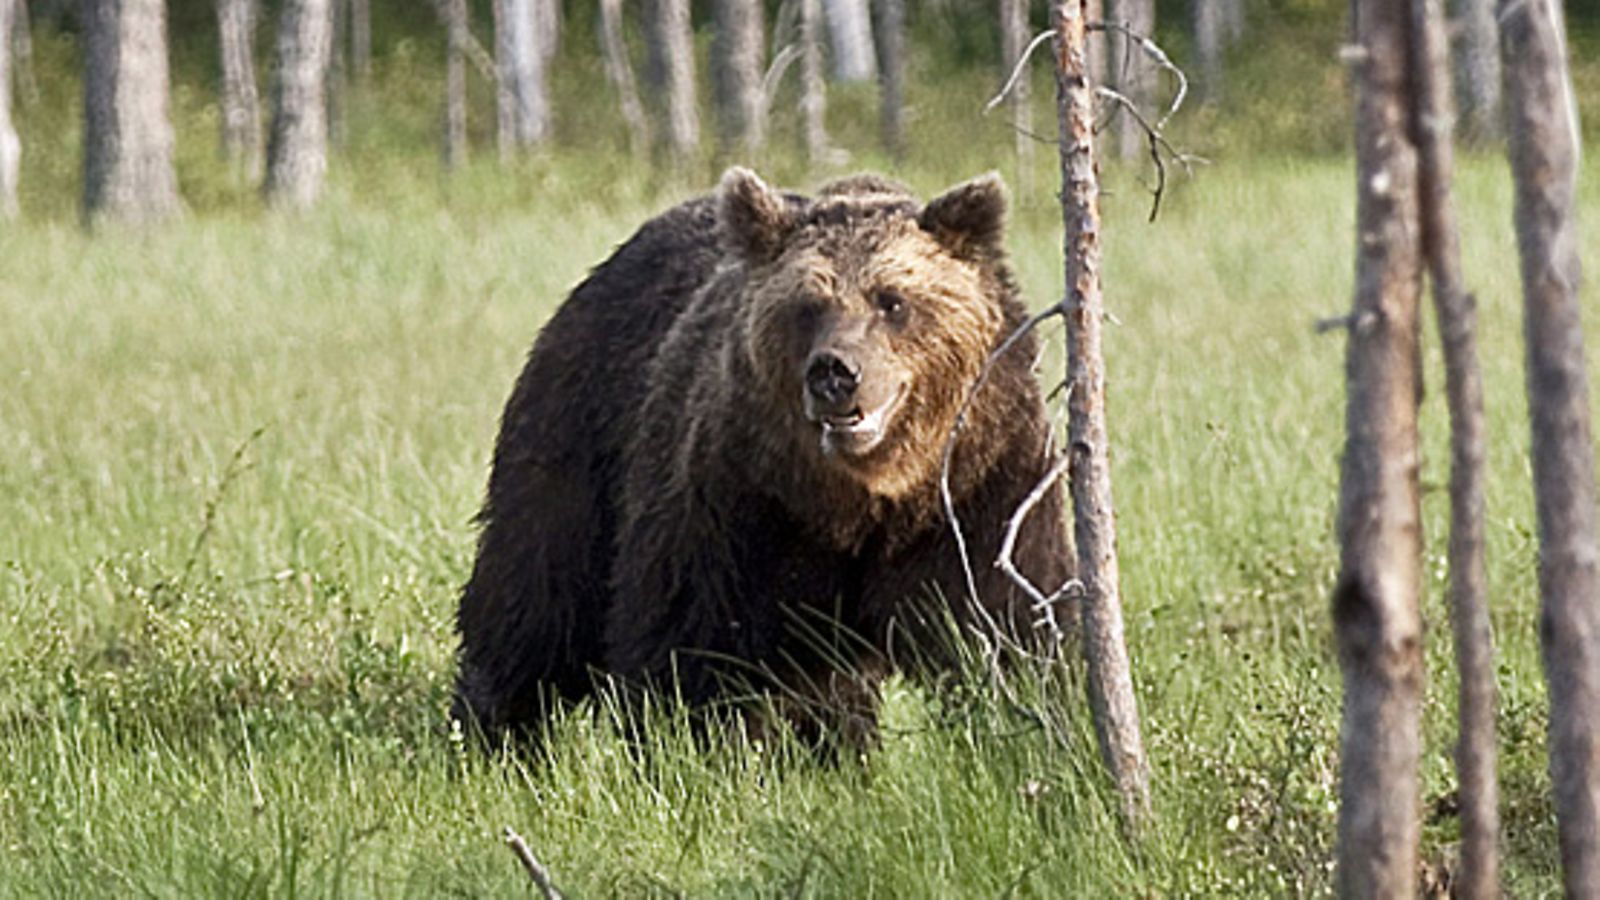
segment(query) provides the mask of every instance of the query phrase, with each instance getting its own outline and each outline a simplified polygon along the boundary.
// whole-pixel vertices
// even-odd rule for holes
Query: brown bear
[[[994,174],[959,185],[923,206],[906,189],[873,175],[844,179],[809,197],[775,191],[746,169],[727,171],[715,195],[686,202],[650,221],[580,284],[540,333],[504,412],[488,487],[476,564],[459,603],[460,671],[454,715],[492,734],[538,724],[555,700],[585,697],[600,674],[669,688],[693,705],[728,696],[733,684],[789,699],[799,721],[871,736],[877,676],[923,649],[930,621],[950,621],[1029,639],[1040,612],[994,565],[1009,518],[1052,465],[1055,447],[1033,366],[1039,349],[1029,334],[1000,355],[971,403],[951,454],[949,488],[968,547],[970,582],[940,498],[942,462],[956,419],[991,354],[1027,320],[1002,246],[1005,192]],[[1020,571],[1048,593],[1071,576],[1071,548],[1060,487],[1052,486],[1023,523],[1013,556]]]

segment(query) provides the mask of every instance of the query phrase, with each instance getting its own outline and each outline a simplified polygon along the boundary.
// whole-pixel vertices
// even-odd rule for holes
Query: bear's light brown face
[[[823,465],[840,468],[874,493],[894,498],[935,477],[945,443],[968,387],[974,383],[1003,322],[1003,310],[987,290],[979,262],[967,253],[976,227],[985,239],[996,239],[1003,202],[997,181],[983,180],[959,187],[923,208],[904,195],[869,193],[820,198],[800,207],[760,187],[755,194],[755,244],[735,245],[747,253],[745,350],[762,392],[790,414],[783,419]],[[730,173],[724,180],[721,210],[725,236],[750,235],[750,183],[729,181],[754,175]],[[967,228],[956,230],[937,213],[965,213]]]

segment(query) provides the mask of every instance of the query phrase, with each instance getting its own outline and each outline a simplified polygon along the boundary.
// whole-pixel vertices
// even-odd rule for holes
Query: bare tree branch
[[[563,895],[555,886],[549,872],[537,859],[524,839],[509,826],[503,826],[503,839],[521,863],[536,887],[546,900],[563,900]]]

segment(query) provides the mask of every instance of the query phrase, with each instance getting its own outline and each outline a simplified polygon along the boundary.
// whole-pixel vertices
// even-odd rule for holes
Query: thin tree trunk
[[[904,94],[906,78],[905,0],[874,0],[873,9],[877,15],[873,30],[876,37],[879,62],[880,118],[880,135],[884,147],[897,162],[903,160],[906,148],[904,130]]]
[[[349,84],[348,59],[347,49],[349,26],[349,8],[346,0],[327,0],[329,18],[329,56],[324,80],[325,110],[329,141],[335,145],[343,145],[346,133],[346,107]]]
[[[14,219],[18,213],[17,195],[19,166],[21,151],[20,143],[12,121],[11,52],[13,45],[9,38],[19,5],[5,0],[0,0],[0,221]]]
[[[364,82],[370,77],[371,69],[372,48],[370,0],[348,0],[349,4],[348,15],[349,21],[351,70],[358,84]]]
[[[1578,125],[1571,83],[1566,67],[1567,50],[1561,6],[1553,0],[1507,0],[1500,5],[1501,45],[1523,290],[1528,392],[1533,436],[1533,471],[1540,544],[1541,633],[1550,700],[1549,731],[1550,760],[1566,894],[1572,897],[1600,897],[1600,555],[1597,550],[1595,475],[1581,315],[1575,187],[1579,150]]]
[[[559,51],[563,23],[561,5],[561,0],[533,0],[533,7],[537,45],[546,73],[553,67],[555,58]]]
[[[877,70],[868,0],[823,0],[824,12],[828,27],[835,79],[842,82],[870,81],[876,77]]]
[[[1243,0],[1220,0],[1224,35],[1226,44],[1230,47],[1243,39],[1246,29],[1246,12]]]
[[[1008,77],[1015,71],[1021,56],[1032,37],[1029,21],[1029,0],[1000,0],[999,16],[1002,46],[1002,78]],[[1029,70],[1025,69],[1015,83],[1009,100],[1011,111],[1019,176],[1026,172],[1033,153],[1031,102]],[[1024,195],[1032,193],[1019,181],[1018,193]]]
[[[38,88],[33,66],[33,53],[29,12],[27,0],[11,0],[13,5],[10,44],[15,91],[30,104],[38,100]]]
[[[496,0],[498,16],[496,20],[496,52],[499,81],[498,110],[500,116],[502,156],[534,146],[547,138],[550,128],[546,73],[547,58],[541,35],[544,14],[538,9],[543,0]]]
[[[87,0],[83,9],[87,36],[85,91],[85,215],[91,225],[103,219],[143,224],[172,217],[181,210],[173,161],[175,137],[168,113],[169,72],[166,51],[165,5],[162,0]]]
[[[1347,897],[1410,897],[1416,890],[1419,831],[1420,712],[1423,681],[1417,412],[1420,390],[1418,319],[1421,288],[1416,153],[1410,141],[1411,107],[1408,101],[1407,8],[1386,0],[1354,0],[1361,61],[1356,70],[1357,230],[1356,287],[1346,360],[1347,412],[1339,514],[1341,569],[1331,605],[1344,683],[1337,880],[1340,894]]]
[[[1112,34],[1107,37],[1109,48],[1109,84],[1142,111],[1150,109],[1152,90],[1151,65],[1135,42],[1120,34]],[[1125,26],[1136,35],[1153,37],[1155,24],[1155,0],[1114,0],[1106,5],[1108,18]],[[1114,129],[1118,157],[1126,160],[1148,154],[1148,137],[1134,117],[1121,110],[1114,116]]]
[[[1455,81],[1460,110],[1458,129],[1461,137],[1471,142],[1484,142],[1501,134],[1502,112],[1500,107],[1502,82],[1498,50],[1498,26],[1495,20],[1494,0],[1456,0],[1454,28],[1458,36],[1455,48]]]
[[[1225,35],[1224,0],[1191,0],[1192,27],[1195,58],[1195,77],[1194,86],[1197,99],[1205,103],[1212,103],[1221,95],[1223,74],[1222,58]]]
[[[466,0],[445,0],[441,8],[444,14],[447,33],[446,84],[444,111],[444,143],[443,162],[447,169],[458,169],[466,164],[468,156],[466,74],[466,58],[468,34],[468,9]]]
[[[762,80],[765,54],[765,29],[763,12],[759,0],[717,0],[714,8],[715,34],[712,49],[712,63],[719,141],[722,152],[727,153],[739,146],[750,152],[758,151],[765,142],[765,124]]]
[[[1149,767],[1143,747],[1122,618],[1114,507],[1112,497],[1101,330],[1104,314],[1099,277],[1101,266],[1098,169],[1093,148],[1095,93],[1088,79],[1085,52],[1086,0],[1058,0],[1054,7],[1063,214],[1067,327],[1070,470],[1079,576],[1083,584],[1082,619],[1090,701],[1102,755],[1122,799],[1127,820],[1136,827],[1149,815]]]
[[[262,142],[259,100],[253,56],[253,38],[257,8],[254,0],[219,0],[217,7],[222,76],[222,143],[224,155],[237,177],[253,182],[260,178]]]
[[[815,167],[825,159],[829,148],[829,140],[826,130],[826,88],[822,65],[821,40],[822,13],[820,0],[799,0],[799,38],[801,49],[801,106],[806,157],[809,164]]]
[[[648,37],[651,83],[663,111],[669,148],[673,156],[681,161],[691,156],[698,149],[700,128],[694,79],[694,54],[688,0],[653,0]]]
[[[635,158],[647,155],[651,140],[650,124],[642,106],[623,34],[621,0],[599,0],[601,43],[607,77],[617,92],[621,114],[628,129],[630,147]]]
[[[329,0],[287,0],[281,14],[278,37],[279,64],[274,86],[274,108],[267,157],[267,172],[263,191],[270,205],[307,210],[320,199],[327,166],[328,128],[326,102],[326,81],[331,43],[332,20]]]
[[[1415,103],[1412,130],[1419,156],[1420,225],[1443,349],[1451,431],[1449,594],[1459,674],[1457,764],[1461,813],[1461,868],[1455,884],[1455,896],[1469,900],[1498,897],[1498,787],[1496,774],[1494,654],[1487,596],[1484,529],[1485,435],[1483,386],[1476,345],[1476,308],[1463,283],[1456,216],[1451,195],[1453,164],[1450,76],[1441,0],[1414,0],[1411,4],[1411,76]]]

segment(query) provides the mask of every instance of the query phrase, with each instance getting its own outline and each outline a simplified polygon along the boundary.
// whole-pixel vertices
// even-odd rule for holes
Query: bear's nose
[[[859,383],[860,369],[833,352],[821,351],[813,354],[808,363],[805,378],[807,389],[815,399],[831,406],[842,406],[852,399]]]

